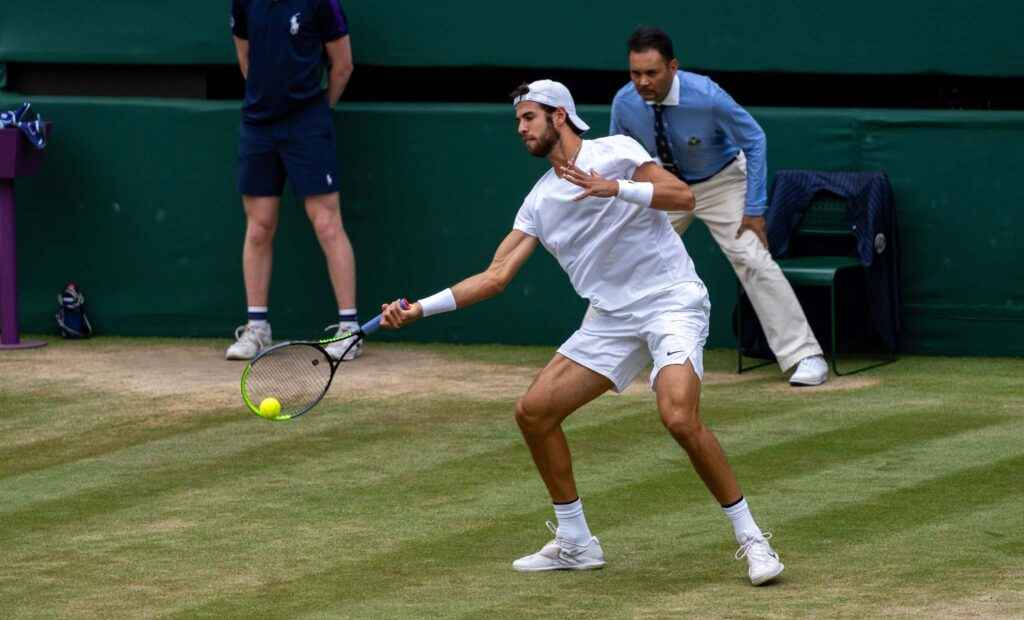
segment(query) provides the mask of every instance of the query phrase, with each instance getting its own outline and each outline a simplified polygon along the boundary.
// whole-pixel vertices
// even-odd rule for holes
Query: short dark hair
[[[523,82],[511,92],[509,96],[515,101],[519,97],[526,95],[530,90],[529,83]],[[541,106],[548,115],[554,113],[557,109],[556,107],[538,102],[534,102]]]
[[[509,95],[513,100],[526,94],[529,92],[529,83],[523,82],[512,91]]]
[[[524,82],[514,89],[509,95],[513,100],[526,94],[529,92],[529,83]],[[548,118],[559,108],[538,102],[533,102],[538,104],[545,112]],[[578,136],[582,135],[583,132],[572,123],[571,119],[567,119],[570,129]]]
[[[627,43],[630,52],[642,52],[653,49],[659,52],[667,62],[675,59],[675,55],[673,45],[670,37],[662,30],[658,28],[650,26],[639,26],[632,34]]]

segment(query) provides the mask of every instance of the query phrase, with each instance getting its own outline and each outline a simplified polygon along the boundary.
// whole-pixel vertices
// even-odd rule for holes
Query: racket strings
[[[330,382],[332,374],[332,363],[323,351],[317,347],[304,344],[296,344],[283,347],[269,352],[255,361],[247,378],[246,385],[251,402],[258,406],[265,398],[274,397],[281,403],[281,416],[292,416],[306,411],[321,399]]]

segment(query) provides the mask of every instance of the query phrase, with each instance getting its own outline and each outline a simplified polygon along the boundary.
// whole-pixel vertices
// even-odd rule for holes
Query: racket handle
[[[382,317],[382,313],[378,315],[360,327],[360,331],[365,335],[371,334],[379,330]],[[402,309],[408,309],[410,306],[406,299],[401,299],[400,302]]]

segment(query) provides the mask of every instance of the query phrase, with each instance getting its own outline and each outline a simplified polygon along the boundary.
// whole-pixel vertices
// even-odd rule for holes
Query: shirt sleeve
[[[339,0],[321,0],[317,6],[314,17],[316,27],[320,34],[321,41],[325,43],[339,39],[349,34],[348,21]]]
[[[762,216],[767,208],[767,197],[766,180],[767,174],[766,155],[767,147],[765,133],[753,117],[722,89],[715,84],[713,96],[713,107],[716,123],[741,149],[746,156],[747,179],[746,203],[744,213],[748,216]]]
[[[532,191],[525,199],[518,212],[514,222],[513,228],[533,237],[538,237],[535,215],[533,207],[534,199],[534,194]]]
[[[242,0],[232,0],[230,20],[230,27],[233,35],[241,39],[248,40],[248,23],[246,7],[246,3]]]
[[[626,135],[616,136],[616,153],[623,169],[623,179],[627,180],[631,180],[637,168],[649,162],[653,162],[654,160],[642,145],[630,136]]]

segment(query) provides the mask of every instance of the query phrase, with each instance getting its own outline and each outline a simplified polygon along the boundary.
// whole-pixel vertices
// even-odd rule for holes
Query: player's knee
[[[515,415],[516,422],[522,432],[529,435],[538,434],[544,434],[550,431],[554,425],[547,409],[539,399],[526,394],[516,402]]]
[[[253,244],[262,245],[271,243],[277,228],[275,220],[255,218],[250,218],[247,223],[246,236],[248,241]]]
[[[685,403],[672,403],[665,407],[661,416],[663,425],[676,439],[684,442],[694,437],[701,431],[702,425],[695,406]]]
[[[329,214],[324,214],[314,218],[312,222],[315,233],[320,240],[325,241],[333,240],[341,236],[343,230],[340,218],[335,215]]]

